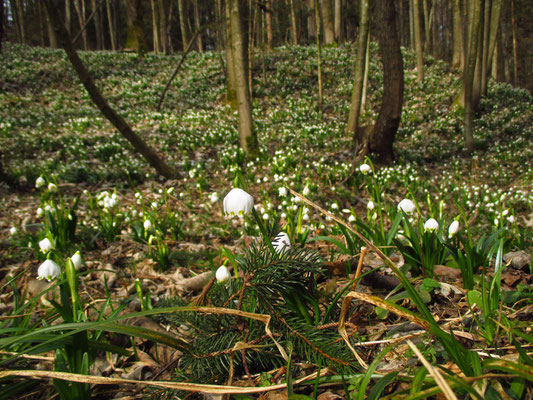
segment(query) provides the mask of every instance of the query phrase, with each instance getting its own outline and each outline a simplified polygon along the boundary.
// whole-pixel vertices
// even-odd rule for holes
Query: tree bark
[[[293,40],[293,44],[297,47],[299,43],[298,38],[298,32],[296,18],[296,14],[294,4],[294,0],[289,0],[290,12],[291,31]]]
[[[393,145],[396,133],[400,123],[402,110],[404,81],[403,76],[403,63],[397,31],[396,15],[394,4],[389,0],[377,0],[376,3],[378,12],[376,13],[378,29],[375,30],[378,39],[383,66],[383,94],[382,103],[375,127],[371,133],[369,143],[369,151],[377,154],[382,163],[392,163],[394,156]]]
[[[464,56],[463,33],[463,23],[461,15],[461,6],[460,4],[461,0],[453,0],[453,17],[452,21],[453,27],[453,50],[452,67],[460,69],[458,70],[463,71],[464,67]]]
[[[4,36],[4,1],[2,0],[0,0],[0,55],[2,52],[2,44]]]
[[[159,41],[160,51],[166,54],[170,53],[169,52],[169,46],[167,30],[168,30],[168,24],[167,11],[165,5],[165,0],[158,0],[157,7],[159,15],[159,20],[158,18],[159,26]]]
[[[182,46],[184,51],[185,51],[188,43],[189,42],[187,28],[187,22],[186,15],[184,7],[184,0],[178,0],[178,11],[180,22],[180,28],[182,39]]]
[[[21,40],[22,43],[26,43],[26,34],[24,18],[24,10],[22,0],[16,0],[17,12],[18,17],[19,21]]]
[[[156,7],[155,0],[151,0],[150,3],[151,3],[152,17],[152,39],[153,51],[156,55],[158,53],[160,49],[159,38],[159,33],[157,12]]]
[[[420,18],[420,0],[413,0],[414,26],[415,38],[415,42],[417,61],[417,82],[423,82],[424,78],[423,48],[421,29]],[[426,28],[426,33],[428,30]]]
[[[316,35],[316,22],[315,15],[314,0],[308,0],[307,3],[307,25],[309,40],[314,39],[315,39]]]
[[[232,56],[239,120],[239,133],[241,146],[247,155],[255,155],[258,151],[258,146],[257,137],[253,127],[252,112],[250,97],[250,89],[248,85],[247,62],[247,53],[246,42],[244,37],[243,22],[241,18],[242,12],[241,8],[247,6],[238,0],[229,0],[230,6],[230,20]]]
[[[115,26],[114,26],[110,0],[106,0],[106,9],[108,21],[109,30],[110,36],[111,48],[114,52],[117,48],[117,44],[115,34]]]
[[[465,146],[468,152],[472,152],[474,149],[473,126],[473,119],[475,111],[473,101],[473,91],[475,68],[479,38],[481,6],[481,0],[472,0],[471,17],[470,15],[469,21],[471,21],[471,28],[469,34],[469,42],[465,66],[463,76],[464,98],[465,107],[464,122],[464,128]]]
[[[343,29],[342,18],[342,0],[335,0],[334,7],[334,21],[335,37],[338,44],[342,43],[343,39],[343,32],[342,27]]]
[[[42,0],[48,13],[58,40],[65,51],[76,72],[78,77],[88,92],[93,102],[107,119],[113,124],[130,143],[148,162],[161,175],[167,178],[171,178],[175,176],[175,172],[163,161],[159,157],[154,150],[147,145],[115,111],[111,108],[94,83],[88,71],[73,47],[68,33],[62,23],[60,17],[51,0]]]
[[[267,50],[270,51],[272,50],[273,39],[272,20],[272,1],[270,0],[266,0],[266,19],[267,41]]]
[[[45,18],[47,23],[47,27],[49,42],[50,47],[53,48],[58,48],[58,43],[55,32],[53,28],[52,23],[49,16],[47,8],[45,6],[44,10]]]
[[[361,108],[364,76],[365,72],[367,43],[369,32],[369,0],[360,0],[360,10],[359,14],[360,18],[359,27],[359,33],[357,39],[357,47],[354,80],[350,110],[347,125],[345,131],[347,135],[352,135],[353,139],[353,146],[357,143],[361,144],[364,138],[362,138],[358,129],[358,122]]]
[[[322,0],[322,15],[324,31],[324,44],[331,44],[335,42],[334,22],[333,21],[332,9],[330,0]]]
[[[225,3],[224,13],[225,17],[224,21],[225,33],[225,42],[226,46],[225,51],[226,54],[227,84],[226,101],[234,111],[238,109],[235,78],[235,71],[233,63],[233,57],[232,41],[233,43],[231,25],[231,13],[230,0],[226,0]]]
[[[200,21],[198,5],[198,0],[194,0],[193,4],[194,24],[195,30],[198,31],[200,30]],[[196,44],[197,50],[201,52],[203,51],[202,36],[203,35],[199,34],[196,39]]]
[[[146,41],[143,23],[142,19],[143,15],[142,4],[142,0],[125,0],[127,15],[127,38],[125,48],[129,50],[133,50],[141,53],[146,51],[148,47]]]
[[[316,32],[317,57],[318,81],[318,107],[320,111],[322,109],[323,95],[322,71],[321,50],[321,23],[320,10],[318,0],[314,0],[315,6],[315,17],[317,31]]]
[[[83,30],[82,33],[83,48],[86,50],[88,49],[87,37],[87,33],[86,32],[83,28],[85,25],[85,5],[84,0],[78,0],[74,0],[75,9],[77,13],[80,30]]]
[[[72,23],[71,3],[71,0],[65,0],[65,23],[68,34],[71,35]]]

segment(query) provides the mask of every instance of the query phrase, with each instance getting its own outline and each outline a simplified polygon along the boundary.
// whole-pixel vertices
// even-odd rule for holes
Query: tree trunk
[[[187,20],[185,11],[184,6],[184,0],[178,0],[178,11],[180,22],[180,27],[182,39],[182,43],[183,51],[185,51],[187,47],[189,41],[187,27]]]
[[[226,55],[227,83],[226,101],[234,111],[238,109],[235,78],[235,70],[233,64],[233,55],[232,42],[231,19],[231,11],[230,4],[229,0],[226,0],[225,3],[224,13],[225,13],[224,25],[225,29],[225,51]]]
[[[4,1],[2,0],[0,0],[0,55],[2,52],[2,44],[4,36]],[[40,6],[39,9],[40,11]]]
[[[293,40],[293,44],[297,47],[299,43],[298,38],[298,32],[296,20],[296,14],[294,4],[294,0],[289,0],[290,12],[291,31]]]
[[[324,28],[324,44],[331,44],[335,42],[335,36],[332,9],[330,0],[322,0],[322,16]],[[317,30],[318,32],[318,27]]]
[[[158,53],[160,48],[159,41],[159,31],[158,27],[157,14],[158,14],[156,8],[155,0],[151,0],[152,20],[152,31],[153,47],[153,51],[156,55]]]
[[[194,0],[193,5],[194,23],[195,31],[199,31],[200,29],[200,20],[199,13],[198,0]],[[202,36],[200,33],[198,36],[197,34],[196,44],[197,50],[201,52],[203,51]]]
[[[307,26],[309,39],[315,39],[316,35],[316,22],[314,4],[314,0],[308,0],[307,3]]]
[[[115,34],[115,29],[113,21],[112,12],[110,2],[112,0],[106,0],[106,7],[108,22],[110,36],[111,48],[114,52],[117,48],[117,46]]]
[[[389,0],[376,0],[376,9],[377,25],[376,34],[378,39],[383,66],[383,94],[381,107],[376,124],[370,135],[369,142],[369,151],[377,154],[382,162],[391,164],[394,159],[393,145],[396,133],[400,123],[402,110],[404,81],[403,76],[403,63],[397,31],[396,15],[394,4]]]
[[[126,49],[142,53],[148,49],[144,30],[142,16],[143,18],[142,0],[125,0],[126,5],[128,29],[127,30],[127,40],[125,46]]]
[[[157,7],[159,14],[159,20],[158,18],[159,26],[159,41],[160,51],[168,55],[169,51],[168,34],[167,32],[168,28],[168,24],[167,11],[165,5],[165,0],[158,0]]]
[[[22,43],[26,43],[26,36],[24,18],[24,10],[22,0],[16,0],[17,12],[19,23],[20,29],[21,41]]]
[[[83,28],[85,25],[85,5],[84,0],[78,0],[74,0],[74,3],[78,18],[79,26],[80,26],[80,30],[83,29],[82,34],[83,47],[85,51],[86,50],[88,49],[87,37],[87,33],[86,32]]]
[[[45,48],[45,41],[44,20],[42,8],[42,7],[40,2],[38,2],[38,6],[39,26],[39,31],[40,37],[41,47]],[[1,15],[0,16],[0,30],[4,29],[3,28],[3,19]],[[0,0],[0,15],[2,10],[1,9],[3,6],[3,1]],[[1,51],[1,44],[2,36],[0,33],[0,53]]]
[[[361,144],[364,138],[362,138],[358,129],[358,122],[361,108],[364,76],[366,63],[366,54],[367,42],[369,34],[369,0],[360,0],[360,10],[359,14],[360,18],[359,25],[359,33],[357,39],[357,48],[353,87],[350,111],[347,124],[345,131],[347,135],[352,135],[353,139],[353,146],[357,143]]]
[[[335,0],[334,7],[334,22],[335,36],[337,43],[341,44],[343,40],[342,21],[342,0]]]
[[[250,89],[248,86],[247,61],[247,53],[246,42],[244,37],[243,22],[241,18],[243,12],[242,9],[247,4],[240,4],[243,0],[229,0],[230,10],[231,50],[233,65],[239,120],[239,133],[241,146],[247,155],[255,155],[258,151],[258,146],[257,137],[253,128],[252,111],[250,97]]]
[[[423,48],[420,21],[420,0],[413,0],[414,25],[415,37],[415,42],[417,61],[417,82],[423,82],[424,78]]]
[[[321,25],[320,10],[318,0],[314,0],[315,4],[315,17],[317,32],[316,36],[317,52],[318,79],[318,107],[320,111],[322,109],[323,95],[322,73],[321,50]]]
[[[272,1],[270,0],[266,0],[266,19],[267,41],[267,50],[270,51],[272,50],[273,39],[272,20]]]
[[[72,23],[71,4],[71,0],[65,0],[65,23],[68,34],[71,35]]]
[[[491,10],[492,0],[485,0],[484,11],[482,31],[482,46],[480,47],[481,57],[481,68],[480,91],[480,95],[483,96],[486,94],[486,90],[488,77],[489,61],[489,38],[490,34],[491,14]]]
[[[130,143],[148,162],[161,175],[167,178],[171,178],[175,176],[175,172],[163,161],[159,157],[152,148],[149,147],[130,127],[110,106],[95,85],[88,71],[73,47],[68,34],[60,19],[60,17],[51,0],[43,0],[45,6],[48,13],[58,40],[65,51],[80,80],[86,89],[95,105],[99,108],[102,113],[121,133]]]
[[[498,32],[500,22],[500,18],[502,2],[501,0],[493,0],[491,9],[490,18],[489,34],[488,39],[488,44],[487,65],[497,65],[493,61],[496,45],[496,40]],[[485,74],[482,89],[483,96],[487,93],[487,90],[489,74],[488,69]]]
[[[53,28],[52,23],[48,14],[47,8],[45,6],[44,10],[45,18],[47,23],[47,27],[49,42],[49,46],[52,48],[58,48],[58,43],[55,32]]]
[[[460,4],[461,0],[453,0],[453,51],[452,66],[459,69],[459,70],[463,71],[464,67],[464,58],[463,35],[463,23],[461,15],[461,8]]]
[[[96,0],[91,0],[92,7],[94,15],[93,18],[95,28],[96,36],[96,49],[100,50],[104,49],[104,43],[103,39],[102,28],[100,18],[100,13],[98,9],[97,10]]]
[[[472,152],[474,149],[473,126],[473,119],[475,111],[473,101],[473,91],[475,68],[479,38],[481,7],[481,0],[472,0],[472,6],[470,11],[471,15],[468,20],[471,21],[466,61],[463,76],[464,98],[465,107],[464,122],[464,129],[465,145],[468,152]]]

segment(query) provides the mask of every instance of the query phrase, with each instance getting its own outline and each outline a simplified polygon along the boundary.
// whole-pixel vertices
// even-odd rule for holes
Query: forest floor
[[[531,398],[533,391],[532,333],[533,159],[533,100],[529,92],[492,82],[475,121],[476,152],[464,155],[461,111],[452,107],[461,85],[460,77],[441,61],[426,58],[426,77],[422,85],[416,82],[414,55],[404,51],[405,106],[395,146],[397,159],[393,166],[374,165],[371,158],[355,162],[344,129],[351,97],[354,47],[324,48],[324,109],[317,110],[316,48],[284,47],[254,59],[254,121],[260,144],[260,156],[250,161],[238,147],[237,115],[225,103],[225,78],[218,53],[190,53],[158,111],[155,105],[180,56],[102,52],[80,53],[108,102],[180,173],[175,180],[162,180],[97,111],[61,51],[8,45],[0,57],[0,159],[9,183],[0,183],[0,398],[49,398],[65,389],[104,398],[170,397],[187,393],[233,393],[234,398],[287,398],[291,393],[320,398],[451,398],[447,388],[462,398]],[[377,48],[372,44],[367,99],[361,124],[370,125],[379,111],[382,77]],[[224,214],[222,199],[236,185],[253,195],[257,218],[228,219]],[[49,257],[58,263],[62,272],[58,280],[36,280],[38,267]],[[288,234],[292,248],[272,253],[264,238],[282,231]],[[79,250],[83,260],[74,285],[67,280],[68,258]],[[53,371],[91,375],[90,386],[59,380]],[[217,282],[213,275],[222,264],[233,274],[229,282]],[[29,370],[44,380],[6,378],[5,369],[13,376]],[[86,331],[85,348],[70,338],[79,338],[70,321]],[[414,202],[414,212],[397,208],[405,197]],[[130,380],[167,382],[149,387]],[[51,240],[52,250],[42,251],[45,238]],[[448,231],[453,221],[460,223],[458,233]],[[185,387],[182,382],[220,385]],[[380,250],[392,259],[392,266],[379,255]],[[320,207],[304,202],[290,188]],[[438,224],[434,230],[427,223],[431,217]],[[444,384],[434,374],[444,375]]]

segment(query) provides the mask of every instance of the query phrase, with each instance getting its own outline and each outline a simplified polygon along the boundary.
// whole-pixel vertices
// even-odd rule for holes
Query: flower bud
[[[229,271],[227,267],[223,265],[218,268],[215,275],[216,278],[219,283],[224,283],[230,280],[231,278],[230,272]]]

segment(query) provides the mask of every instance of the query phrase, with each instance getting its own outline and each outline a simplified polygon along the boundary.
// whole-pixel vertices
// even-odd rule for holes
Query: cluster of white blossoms
[[[99,193],[97,197],[97,204],[105,209],[111,209],[117,206],[118,204],[118,197],[116,193],[109,194],[107,191],[102,191],[104,192]]]

